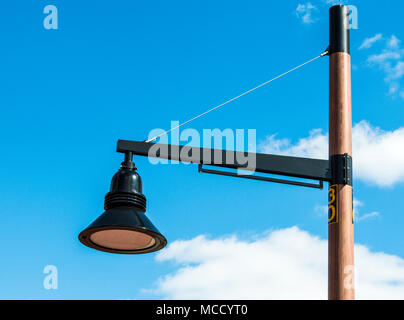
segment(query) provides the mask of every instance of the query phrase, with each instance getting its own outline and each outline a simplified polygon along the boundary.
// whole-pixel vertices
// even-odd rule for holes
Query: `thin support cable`
[[[205,115],[225,105],[242,97],[280,78],[300,68],[320,58],[325,56],[329,53],[328,49],[320,55],[314,58],[309,60],[306,62],[275,77],[247,91],[220,104],[182,123],[173,128],[162,133],[152,138],[145,141],[146,142],[151,142],[169,133],[174,130],[179,128]]]

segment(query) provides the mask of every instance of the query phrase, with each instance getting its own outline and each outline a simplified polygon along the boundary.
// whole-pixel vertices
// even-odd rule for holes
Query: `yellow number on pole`
[[[329,187],[328,202],[328,223],[331,224],[338,223],[338,187],[337,185],[333,185]]]
[[[335,199],[335,190],[336,189],[332,188],[333,186],[331,187],[329,189],[329,201],[328,203],[329,205],[334,203]]]

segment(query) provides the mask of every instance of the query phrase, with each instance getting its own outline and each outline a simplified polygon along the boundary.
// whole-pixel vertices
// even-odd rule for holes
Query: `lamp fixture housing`
[[[110,191],[106,194],[104,205],[105,212],[84,230],[78,236],[80,242],[89,247],[101,251],[122,254],[137,254],[154,252],[165,247],[167,243],[166,239],[146,216],[146,198],[142,192],[142,181],[132,160],[132,152],[125,153],[125,161],[121,163],[121,167],[112,179]]]

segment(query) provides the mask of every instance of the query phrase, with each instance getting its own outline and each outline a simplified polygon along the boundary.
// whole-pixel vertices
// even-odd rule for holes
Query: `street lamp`
[[[85,245],[98,250],[116,253],[147,253],[161,249],[166,245],[167,241],[144,214],[146,207],[146,199],[142,193],[142,183],[132,160],[132,155],[161,158],[198,164],[200,172],[322,189],[324,181],[329,183],[329,206],[328,293],[329,299],[354,299],[353,270],[353,258],[352,151],[351,98],[349,16],[349,7],[341,5],[330,7],[330,44],[327,52],[330,58],[329,67],[329,160],[325,160],[232,151],[160,144],[141,141],[118,140],[117,152],[125,153],[125,160],[117,174],[112,179],[111,190],[105,197],[105,212],[86,229],[80,233],[79,240]],[[241,175],[227,171],[207,169],[203,165],[208,165],[221,168],[253,170],[258,173],[278,175],[313,180],[318,183],[312,183],[254,175]],[[255,166],[251,169],[240,159],[255,158]]]
[[[98,250],[112,253],[131,254],[147,253],[159,250],[165,246],[167,242],[165,238],[145,215],[146,207],[146,199],[142,192],[142,181],[132,161],[132,156],[131,152],[125,152],[125,162],[122,162],[121,167],[112,179],[110,192],[106,194],[105,199],[104,207],[106,211],[83,231],[79,235],[79,239],[84,245]]]

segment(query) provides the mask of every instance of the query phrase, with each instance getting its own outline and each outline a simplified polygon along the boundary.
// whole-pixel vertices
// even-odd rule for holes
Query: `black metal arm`
[[[136,155],[182,161],[192,163],[199,164],[199,171],[203,172],[274,182],[285,183],[295,185],[318,188],[322,188],[324,180],[330,182],[332,179],[332,172],[329,160],[324,160],[285,156],[243,152],[215,149],[199,148],[195,147],[171,145],[138,141],[118,140],[117,152],[126,153],[130,152]],[[240,175],[225,171],[210,170],[202,168],[202,165],[208,165],[212,166],[253,171],[261,173],[279,175],[319,181],[319,184],[315,184],[250,175]],[[249,168],[247,159],[255,159],[255,164]]]

